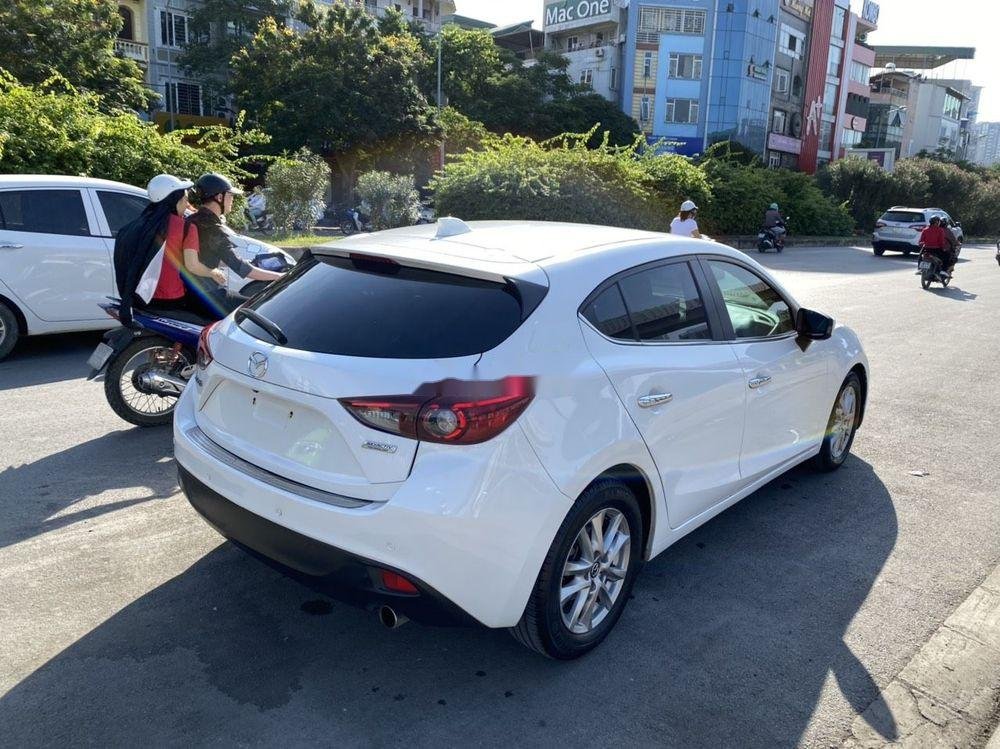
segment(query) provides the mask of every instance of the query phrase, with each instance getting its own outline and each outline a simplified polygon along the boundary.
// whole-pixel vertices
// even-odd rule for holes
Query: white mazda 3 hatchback
[[[510,630],[521,643],[554,658],[578,657],[602,641],[621,615],[641,564],[784,471],[811,458],[820,470],[837,469],[846,459],[863,416],[868,384],[868,363],[855,333],[802,306],[760,266],[739,251],[710,242],[617,228],[547,223],[442,221],[438,223],[355,237],[320,248],[283,280],[201,336],[196,376],[178,403],[173,432],[183,489],[198,512],[227,538],[312,587],[377,610],[384,624],[471,622]]]

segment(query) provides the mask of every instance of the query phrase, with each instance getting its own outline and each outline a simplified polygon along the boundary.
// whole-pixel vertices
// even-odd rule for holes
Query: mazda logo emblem
[[[268,367],[268,359],[266,355],[260,352],[254,352],[249,358],[247,367],[250,375],[258,379],[263,378],[267,371]]]

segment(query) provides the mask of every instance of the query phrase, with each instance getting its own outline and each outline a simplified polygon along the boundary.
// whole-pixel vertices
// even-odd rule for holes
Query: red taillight
[[[438,391],[428,395],[382,396],[371,398],[347,398],[340,401],[354,417],[364,424],[380,431],[437,443],[469,445],[482,443],[500,434],[520,416],[534,398],[534,380],[529,377],[509,377],[495,382],[447,381],[421,390],[430,389]]]
[[[380,573],[382,585],[389,591],[407,594],[418,594],[419,592],[416,586],[403,576],[388,570],[382,569]]]
[[[197,365],[199,369],[205,369],[214,360],[208,338],[211,330],[219,323],[215,322],[205,326],[199,336],[197,351]]]

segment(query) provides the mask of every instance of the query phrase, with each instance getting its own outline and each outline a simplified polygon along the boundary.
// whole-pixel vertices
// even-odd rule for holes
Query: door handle
[[[668,393],[658,393],[645,396],[642,396],[637,399],[638,405],[642,408],[649,408],[671,402],[673,398],[672,394]]]
[[[0,249],[22,249],[24,245],[13,243],[0,243]]]
[[[749,388],[753,389],[757,389],[769,383],[772,379],[770,376],[763,375],[757,376],[749,380],[748,383]]]

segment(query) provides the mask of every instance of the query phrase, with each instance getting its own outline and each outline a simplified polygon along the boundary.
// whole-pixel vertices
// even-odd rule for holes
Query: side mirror
[[[834,319],[810,309],[800,308],[796,316],[796,329],[800,336],[812,340],[827,340],[833,335]]]

